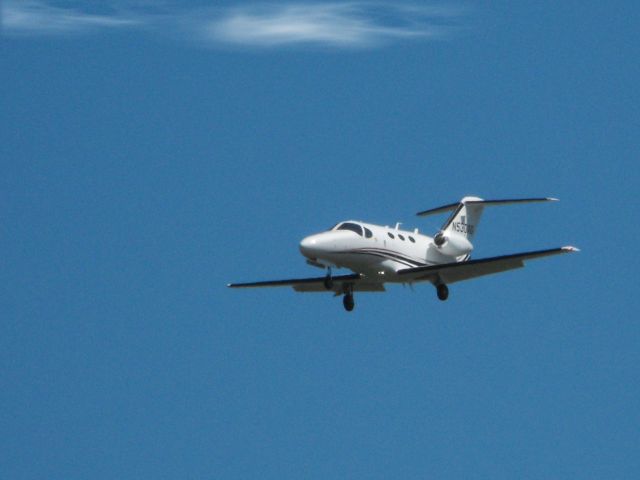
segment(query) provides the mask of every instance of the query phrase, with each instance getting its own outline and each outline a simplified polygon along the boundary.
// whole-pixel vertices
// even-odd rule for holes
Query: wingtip
[[[572,246],[566,246],[562,247],[562,250],[569,252],[580,252],[580,249],[576,247]]]
[[[554,197],[547,197],[546,200],[548,201],[555,202],[559,201],[559,199]]]

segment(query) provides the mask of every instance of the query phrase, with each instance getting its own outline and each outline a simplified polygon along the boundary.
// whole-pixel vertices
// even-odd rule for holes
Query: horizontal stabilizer
[[[461,205],[480,205],[487,206],[494,205],[492,206],[524,203],[532,203],[556,201],[559,199],[547,197],[536,198],[514,199],[483,200],[477,197],[466,197],[461,200],[462,201],[422,211],[417,213],[418,216],[425,216],[437,214],[455,210]]]

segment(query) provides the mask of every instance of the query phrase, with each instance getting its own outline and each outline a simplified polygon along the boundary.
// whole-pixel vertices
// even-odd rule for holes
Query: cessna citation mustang
[[[350,312],[354,307],[354,291],[385,292],[384,283],[410,283],[428,281],[434,285],[439,299],[445,301],[449,294],[448,284],[522,267],[525,261],[552,255],[574,252],[579,250],[571,246],[471,260],[472,244],[484,207],[509,204],[558,201],[553,198],[537,198],[498,200],[486,200],[476,197],[467,196],[455,203],[420,212],[417,216],[425,216],[453,211],[435,237],[419,234],[417,228],[413,231],[399,230],[399,224],[392,228],[355,221],[343,221],[327,231],[306,237],[300,242],[300,250],[310,265],[327,269],[327,274],[323,277],[228,284],[233,288],[288,286],[299,292],[332,291],[336,296],[343,295],[344,308]],[[355,273],[332,276],[331,267],[346,267]]]

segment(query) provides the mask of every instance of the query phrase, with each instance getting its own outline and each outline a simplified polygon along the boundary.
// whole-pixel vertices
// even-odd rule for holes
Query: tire
[[[440,300],[443,301],[447,300],[449,294],[449,290],[446,284],[438,284],[436,288],[437,290],[437,295]]]
[[[345,294],[343,298],[343,303],[345,310],[350,312],[354,309],[355,305],[354,299],[352,294]]]

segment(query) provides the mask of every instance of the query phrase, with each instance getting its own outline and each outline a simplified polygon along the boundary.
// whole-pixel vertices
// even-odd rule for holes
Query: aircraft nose
[[[317,239],[313,236],[309,236],[304,238],[300,243],[299,247],[302,254],[307,257],[313,257],[315,251],[317,247]]]

